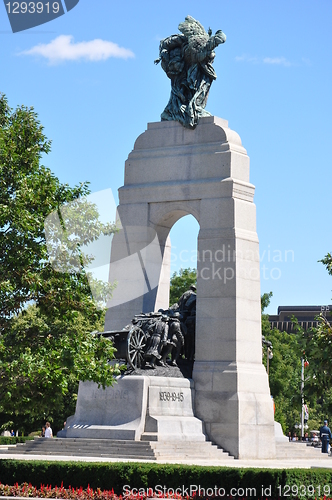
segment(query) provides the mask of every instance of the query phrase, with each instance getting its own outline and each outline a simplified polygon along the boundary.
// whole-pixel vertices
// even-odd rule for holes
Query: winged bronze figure
[[[208,34],[202,25],[191,16],[187,16],[184,22],[180,23],[178,27],[181,34],[172,35],[165,39],[161,40],[159,48],[159,58],[155,61],[156,65],[160,62],[163,69],[171,81],[171,95],[168,103],[161,116],[161,120],[174,120],[178,121],[187,128],[195,128],[200,117],[212,115],[205,109],[210,88],[212,83],[216,78],[216,74],[212,65],[215,57],[214,48],[226,41],[226,35],[219,29],[214,36],[209,28]]]

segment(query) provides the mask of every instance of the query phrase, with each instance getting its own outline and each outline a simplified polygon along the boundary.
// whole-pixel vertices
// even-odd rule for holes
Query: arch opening
[[[183,290],[181,289],[187,285],[186,277],[183,272],[185,270],[197,271],[197,244],[199,228],[199,225],[195,217],[190,214],[182,216],[172,227],[169,234],[171,249],[170,264],[170,279],[177,276],[183,278],[183,287],[178,288],[179,293]],[[172,301],[172,293],[170,296],[170,306]],[[175,300],[177,294],[173,295],[173,300]]]

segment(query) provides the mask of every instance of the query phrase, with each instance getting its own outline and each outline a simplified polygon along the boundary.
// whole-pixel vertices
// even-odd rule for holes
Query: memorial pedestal
[[[136,376],[117,377],[117,383],[105,389],[98,388],[97,384],[90,382],[80,382],[75,415],[68,418],[65,429],[58,433],[58,437],[103,439],[159,441],[205,441],[206,437],[204,433],[203,422],[194,416],[194,384],[192,380],[183,378]]]

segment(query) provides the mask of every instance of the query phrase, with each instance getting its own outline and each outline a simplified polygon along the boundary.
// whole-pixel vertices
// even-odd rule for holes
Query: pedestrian
[[[313,443],[318,443],[319,441],[318,437],[316,432],[313,432],[312,437],[312,439],[311,439]]]
[[[53,436],[52,430],[50,426],[50,423],[48,422],[46,422],[45,437],[46,438],[52,438]]]
[[[326,420],[324,420],[324,424],[320,429],[320,436],[322,443],[322,453],[324,453],[328,454],[329,450],[329,442],[331,438],[332,440],[332,436],[330,428],[328,426],[328,421]]]
[[[15,433],[14,430],[11,430],[10,435],[11,437],[15,437]]]
[[[41,432],[40,437],[45,437],[45,432],[46,428],[47,427],[43,426]]]

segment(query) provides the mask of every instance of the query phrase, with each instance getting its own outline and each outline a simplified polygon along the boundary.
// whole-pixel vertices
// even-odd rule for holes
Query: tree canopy
[[[317,317],[317,327],[302,332],[304,343],[305,356],[309,363],[305,388],[307,398],[311,400],[316,413],[321,421],[332,413],[332,330],[331,313],[322,314]],[[324,264],[329,274],[332,275],[332,256],[329,252],[320,262]]]
[[[170,305],[175,304],[179,299],[183,293],[189,289],[191,285],[196,285],[197,279],[197,273],[196,269],[189,268],[183,269],[181,268],[178,272],[174,272],[171,277],[170,282]]]
[[[57,407],[61,409],[70,387],[77,386],[78,380],[93,380],[104,387],[113,383],[114,375],[119,373],[117,366],[111,367],[107,361],[113,357],[113,349],[110,342],[98,336],[91,335],[91,330],[102,329],[103,311],[99,310],[93,297],[84,265],[87,260],[79,246],[94,241],[102,234],[108,234],[114,230],[114,226],[100,224],[95,206],[82,202],[79,210],[75,210],[79,201],[89,193],[88,183],[83,183],[72,188],[66,184],[62,184],[50,170],[41,164],[42,156],[50,152],[50,142],[44,134],[43,129],[33,108],[21,106],[12,111],[5,96],[0,94],[0,366],[0,426],[12,421],[12,425],[31,427],[38,419],[54,415]],[[71,243],[65,257],[76,260],[81,265],[61,271],[50,261],[44,227],[46,218],[52,213],[58,215],[61,231]],[[63,242],[57,231],[52,232],[51,243],[56,249]],[[62,206],[70,206],[70,217],[64,220]],[[84,230],[75,240],[75,228],[83,226]]]
[[[271,329],[268,315],[263,313],[269,304],[273,293],[264,293],[261,297],[262,319],[262,333],[266,339],[272,343],[273,351],[273,357],[269,362],[269,380],[270,390],[275,402],[275,420],[279,422],[286,433],[293,428],[294,424],[298,422],[301,409],[301,347],[299,341],[302,335],[290,334],[275,329]],[[263,361],[266,367],[266,348],[264,351]]]

